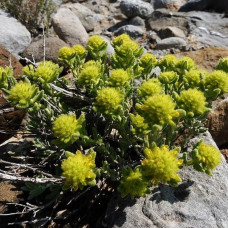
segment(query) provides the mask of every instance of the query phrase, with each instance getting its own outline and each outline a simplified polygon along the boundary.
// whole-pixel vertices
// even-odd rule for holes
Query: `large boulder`
[[[54,62],[57,62],[58,58],[58,52],[60,48],[64,46],[68,46],[65,42],[57,37],[47,37],[45,40],[45,47],[46,51],[45,58],[46,60],[50,60]],[[25,49],[21,55],[23,57],[25,57],[31,59],[32,56],[34,56],[35,61],[38,62],[42,61],[43,59],[43,40],[42,38],[38,40],[33,42]]]
[[[152,13],[154,9],[153,10],[153,6],[149,3],[145,2],[141,0],[122,0],[120,3],[120,8],[123,14],[130,18],[133,17],[138,16],[144,18],[145,18],[149,17]]]
[[[219,12],[228,12],[228,1],[224,0],[190,0],[179,9],[179,11],[185,12],[192,11],[198,11],[211,10]]]
[[[9,14],[4,11],[0,9],[0,26],[1,30],[0,35],[0,44],[10,52],[16,56],[21,52],[30,44],[31,40],[31,35],[24,25],[23,25]]]
[[[71,10],[80,20],[85,28],[87,32],[94,30],[95,26],[97,26],[97,25],[101,19],[105,19],[104,18],[102,15],[94,13],[94,12],[87,7],[79,3],[73,3],[75,4],[69,3],[67,4],[66,4],[63,6]]]
[[[219,147],[220,146],[226,146],[227,149],[228,143],[228,97],[217,104],[213,110],[209,113],[208,117],[207,126],[209,129],[210,133],[211,133],[213,138]]]
[[[106,217],[108,223],[108,227],[117,228],[117,227],[128,228],[154,228],[185,228],[190,227],[205,228],[203,227],[212,228],[219,227],[224,228],[228,227],[228,222],[227,218],[228,210],[228,168],[223,156],[222,158],[222,162],[214,171],[213,177],[209,176],[204,173],[198,172],[191,167],[185,167],[180,173],[183,183],[176,187],[172,187],[165,185],[160,185],[152,189],[152,193],[144,199],[140,198],[134,201],[128,199],[121,199],[119,195],[114,196],[110,202],[107,210]],[[203,138],[205,143],[214,145],[216,146],[212,138],[208,132],[207,132],[193,139],[192,139],[189,145],[189,149],[197,142]]]
[[[57,35],[64,41],[68,44],[71,45],[80,44],[85,46],[87,42],[89,37],[88,34],[85,29],[80,20],[71,10],[64,7],[60,7],[54,16],[52,20],[52,24]]]
[[[161,49],[159,50],[166,49],[177,48],[181,48],[186,47],[187,43],[183,38],[175,37],[168,37],[170,38],[163,39],[159,41],[156,45],[156,49]]]
[[[161,8],[165,8],[174,10],[178,10],[180,7],[186,3],[186,0],[154,0],[154,8],[156,9]]]

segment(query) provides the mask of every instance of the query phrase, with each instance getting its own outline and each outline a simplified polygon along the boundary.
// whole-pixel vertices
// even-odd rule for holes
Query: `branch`
[[[2,173],[0,173],[0,179],[9,180],[9,181],[22,182],[30,182],[40,184],[50,183],[55,184],[63,184],[64,180],[64,178],[36,178],[38,177],[32,178],[28,177],[16,176],[11,175]]]

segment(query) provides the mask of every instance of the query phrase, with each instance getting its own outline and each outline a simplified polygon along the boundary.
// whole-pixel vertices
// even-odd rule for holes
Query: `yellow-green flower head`
[[[106,114],[111,114],[116,112],[119,108],[123,100],[123,96],[117,89],[109,87],[105,87],[107,88],[102,88],[98,93],[95,104],[95,110],[97,110],[99,112]]]
[[[91,65],[88,64],[85,66],[84,67],[80,74],[79,73],[78,80],[79,84],[84,85],[88,85],[95,84],[95,85],[99,82],[101,75],[101,68],[97,65],[91,63]]]
[[[132,40],[131,39],[129,35],[125,34],[122,34],[116,37],[112,40],[112,44],[115,48],[115,46],[121,46],[119,45],[123,44],[123,42],[128,41]]]
[[[85,119],[84,115],[81,115],[77,120],[75,114],[61,114],[61,115],[57,117],[55,121],[53,122],[53,126],[52,128],[54,136],[63,144],[69,145],[67,144],[72,144],[79,138],[81,133],[80,134],[84,121],[85,123]]]
[[[109,78],[110,85],[116,87],[122,87],[126,85],[129,81],[131,77],[130,76],[128,72],[122,69],[115,69],[117,70],[112,70],[111,74]]]
[[[74,45],[72,48],[78,55],[80,58],[85,58],[85,57],[87,53],[86,49],[81,45]]]
[[[177,63],[177,67],[181,69],[181,70],[185,70],[189,71],[189,70],[194,68],[195,67],[195,63],[194,63],[193,59],[192,59],[189,57],[182,57]]]
[[[228,74],[223,71],[219,70],[216,70],[209,74],[205,77],[205,86],[209,91],[213,91],[215,89],[220,89],[222,93],[227,93],[228,91]]]
[[[162,72],[159,76],[158,78],[162,84],[171,84],[175,83],[178,79],[179,78],[177,73],[173,71],[165,71],[167,72]]]
[[[11,105],[15,105],[16,107],[24,109],[30,107],[28,106],[32,106],[35,101],[35,97],[39,94],[38,88],[28,82],[19,81],[13,88],[11,88],[9,96],[6,98],[13,104]]]
[[[175,70],[177,62],[178,62],[177,58],[173,55],[169,54],[171,55],[167,55],[162,58],[159,62],[158,64],[162,71],[170,71]]]
[[[156,57],[152,54],[151,53],[147,53],[143,55],[140,59],[140,66],[144,68],[145,68],[149,65],[155,66],[157,62],[157,61]]]
[[[117,47],[116,46],[116,51],[118,55],[122,56],[126,56],[130,53],[129,52],[133,54],[133,56],[137,57],[141,56],[143,52],[143,48],[141,48],[136,42],[129,40],[131,41],[127,41],[123,42],[123,44]]]
[[[151,180],[154,185],[156,185],[160,183],[166,184],[167,183],[173,185],[177,185],[181,180],[181,179],[177,173],[179,171],[179,167],[182,165],[183,161],[180,159],[178,159],[178,151],[176,150],[169,150],[169,147],[163,144],[160,148],[156,147],[152,150],[147,148],[144,150],[145,156],[146,157],[141,163],[142,165],[143,175],[147,177]]]
[[[174,119],[172,118],[179,117],[179,112],[175,110],[174,111],[175,105],[176,105],[172,99],[169,95],[162,94],[160,95],[155,95],[147,99],[144,104],[140,106],[140,108],[147,121],[153,124],[163,125],[168,124],[175,127],[175,123],[171,120]]]
[[[145,197],[147,192],[148,193],[149,193],[148,186],[148,182],[144,179],[142,174],[138,167],[134,172],[131,168],[127,168],[129,169],[123,171],[124,174],[122,180],[120,181],[120,185],[118,188],[121,194],[122,199],[123,198],[129,194],[133,200],[136,196],[140,196]]]
[[[67,60],[71,59],[74,54],[74,50],[70,47],[65,46],[61,48],[60,49],[58,55],[59,60]]]
[[[161,93],[163,89],[162,90],[162,86],[161,84],[157,78],[152,78],[147,81],[143,82],[141,86],[137,88],[139,89],[137,91],[139,95],[139,96],[143,98],[149,98],[147,97],[152,96],[156,94],[160,94]]]
[[[29,64],[31,65],[26,65],[25,68],[24,66],[22,70],[23,74],[24,75],[25,75],[29,77],[32,77],[34,73],[35,69],[33,65]]]
[[[146,130],[147,132],[149,126],[148,125],[143,117],[138,114],[135,115],[131,114],[130,113],[130,117],[133,127],[134,127],[133,132],[136,133],[146,133]]]
[[[206,99],[203,93],[203,92],[200,91],[196,89],[189,89],[181,92],[179,99],[179,103],[181,108],[183,109],[188,113],[193,113],[196,115],[205,113],[205,112],[209,110],[206,107]]]
[[[98,59],[106,54],[107,50],[107,46],[108,46],[107,42],[99,36],[98,35],[94,35],[90,37],[87,44],[87,49],[92,57],[95,59]]]
[[[67,178],[66,179],[65,186],[70,187],[71,187],[75,190],[79,189],[83,189],[84,186],[91,185],[91,186],[95,185],[96,181],[95,180],[96,176],[95,171],[95,156],[91,154],[87,155],[88,156],[84,155],[79,151],[77,151],[75,155],[70,155],[67,159],[63,161],[61,167],[63,171],[62,175]]]
[[[219,61],[218,66],[217,64],[216,70],[221,70],[227,73],[228,73],[228,57],[224,57],[226,58],[221,58]]]
[[[191,156],[192,154],[193,164],[194,166],[197,170],[206,172],[207,174],[212,175],[211,171],[217,167],[221,162],[221,155],[219,151],[214,146],[205,144],[202,139],[199,143],[195,150],[192,151]]]
[[[188,86],[192,88],[197,87],[199,84],[201,80],[201,75],[202,71],[198,70],[191,70],[187,72],[186,72],[184,76],[185,83],[186,81],[188,85]]]
[[[0,67],[0,88],[8,88],[8,83],[7,72],[7,68]]]
[[[36,80],[41,82],[42,83],[51,83],[57,79],[62,70],[58,65],[50,61],[46,61],[45,63],[40,63],[37,68],[32,77]]]

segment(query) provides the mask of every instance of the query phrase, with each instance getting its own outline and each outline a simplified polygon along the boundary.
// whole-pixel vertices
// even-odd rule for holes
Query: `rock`
[[[87,42],[89,37],[86,31],[78,17],[69,9],[61,7],[54,16],[52,20],[52,24],[57,35],[68,44],[71,45],[80,44],[85,46]]]
[[[108,43],[107,50],[107,54],[110,55],[114,53],[115,52],[113,47],[112,47],[110,39],[106,36],[102,35],[100,36]]]
[[[60,48],[64,46],[68,46],[65,42],[57,37],[47,37],[45,40],[46,55],[45,58],[46,60],[50,60],[54,62],[57,62],[58,56],[58,52]],[[27,57],[25,58],[31,59],[32,55],[34,56],[36,62],[39,62],[43,60],[43,40],[42,38],[37,41],[32,42],[23,52],[21,55],[23,57]]]
[[[119,29],[115,31],[114,35],[119,35],[125,33],[129,35],[131,37],[135,38],[143,35],[144,33],[145,35],[145,30],[138,26],[130,25],[126,25],[119,28]]]
[[[187,18],[185,18],[185,14],[177,12],[170,12],[169,10],[165,9],[161,9],[154,11],[151,17],[148,21],[149,24],[151,29],[157,32],[168,27],[168,26],[172,27],[176,27],[183,31],[186,34],[188,34],[189,22]]]
[[[22,74],[22,69],[23,67],[19,61],[8,51],[4,48],[5,47],[0,46],[0,66],[3,67],[9,66],[10,64],[9,60],[11,61],[11,65],[12,65],[14,71],[14,75],[16,78],[20,75]]]
[[[173,10],[178,10],[182,5],[186,3],[186,0],[154,0],[154,8],[156,9],[161,8],[165,8]]]
[[[228,145],[228,98],[224,99],[226,100],[223,100],[217,104],[215,108],[209,113],[207,122],[207,126],[213,138],[219,147],[223,147],[224,145]]]
[[[21,52],[30,44],[31,40],[31,35],[24,25],[23,25],[9,14],[4,11],[0,9],[0,26],[1,30],[0,37],[0,44],[10,52],[16,56]]]
[[[177,37],[184,38],[186,37],[183,31],[180,29],[176,27],[169,26],[169,27],[161,29],[158,33],[159,35],[162,39],[170,37]]]
[[[141,0],[122,0],[120,3],[120,8],[123,14],[130,18],[133,17],[138,16],[142,18],[146,18],[150,16],[152,14],[153,10],[153,6],[149,3],[145,2]]]
[[[169,38],[163,39],[157,43],[156,48],[157,49],[166,49],[175,48],[179,48],[183,47],[187,45],[187,43],[184,39],[176,37],[171,37]]]
[[[75,4],[69,3],[63,6],[71,10],[80,20],[85,28],[87,32],[94,30],[94,28],[100,20],[104,19],[104,16],[100,15],[101,14],[96,14],[93,12],[87,7],[79,3],[73,3]]]
[[[59,7],[63,2],[63,0],[52,0],[52,2],[55,7]]]
[[[212,228],[219,227],[223,228],[228,227],[227,212],[228,214],[228,172],[227,165],[224,158],[222,156],[222,163],[214,171],[214,176],[212,177],[200,172],[195,171],[192,167],[186,167],[180,172],[183,182],[177,187],[172,187],[165,185],[160,185],[152,189],[152,193],[144,199],[140,198],[136,200],[125,199],[121,199],[119,195],[114,196],[109,203],[106,215],[106,220],[108,223],[108,227],[117,228],[117,227],[128,228],[139,228],[143,227],[154,228],[158,227],[163,228],[183,228],[192,227],[205,228],[203,227]],[[208,132],[197,137],[190,141],[190,145],[197,142],[203,138],[206,143],[216,145]]]
[[[190,0],[179,9],[179,11],[185,12],[194,11],[198,11],[211,10],[219,12],[227,12],[228,10],[228,2],[223,0]]]
[[[129,24],[136,26],[140,26],[145,27],[145,22],[141,17],[137,16],[135,17],[134,17],[129,20]]]

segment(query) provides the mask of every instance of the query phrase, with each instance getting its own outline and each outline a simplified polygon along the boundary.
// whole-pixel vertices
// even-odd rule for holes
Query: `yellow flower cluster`
[[[154,55],[150,53],[145,53],[147,54],[143,54],[139,61],[141,67],[145,68],[149,66],[147,65],[152,65],[154,68],[157,63],[157,60],[155,56]]]
[[[175,83],[178,79],[178,74],[176,72],[172,71],[166,71],[168,72],[163,72],[158,76],[160,77],[158,77],[161,83],[166,84],[171,84]]]
[[[199,84],[201,80],[200,76],[202,72],[203,71],[197,70],[191,70],[187,72],[186,72],[184,76],[184,81],[187,83],[190,88],[194,88],[198,86],[199,86]]]
[[[94,103],[94,107],[96,111],[106,114],[111,114],[116,112],[120,106],[122,101],[123,101],[123,96],[117,89],[109,87],[108,87],[101,89],[98,93],[98,94],[96,98],[96,102]]]
[[[122,198],[130,194],[130,195],[132,199],[136,197],[136,196],[140,196],[145,197],[147,192],[149,192],[148,187],[148,181],[145,180],[140,170],[138,169],[137,168],[134,172],[131,168],[127,168],[129,169],[123,171],[123,175],[124,173],[122,180],[120,181],[120,185],[118,188],[119,192],[120,190],[121,196]]]
[[[31,85],[30,82],[26,81],[24,81],[26,82],[20,81],[10,90],[9,96],[7,98],[10,102],[18,108],[25,109],[29,107],[34,105],[34,103],[38,101],[42,98],[42,94],[35,85]]]
[[[143,175],[152,181],[152,184],[156,185],[160,183],[166,184],[177,185],[181,180],[181,179],[177,173],[179,169],[183,162],[181,159],[178,159],[178,151],[176,150],[169,150],[169,147],[163,144],[160,148],[156,146],[153,150],[146,148],[144,151],[146,157],[141,163],[142,165]]]
[[[168,55],[164,56],[158,63],[159,68],[160,67],[162,71],[172,71],[176,69],[176,65],[178,61],[176,57],[173,55]]]
[[[131,79],[129,73],[122,69],[117,69],[112,71],[108,80],[111,86],[116,87],[122,87],[126,85],[126,83],[127,85],[130,79]]]
[[[196,89],[189,89],[181,92],[179,99],[179,103],[181,108],[182,108],[188,113],[192,116],[204,113],[209,110],[206,107],[206,99],[203,93],[203,92],[200,91]],[[193,112],[193,115],[192,114]]]
[[[148,125],[143,117],[138,114],[135,115],[131,114],[130,113],[130,117],[133,127],[135,127],[131,130],[135,133],[146,133],[146,130],[147,132],[149,126]]]
[[[74,50],[70,47],[67,47],[65,46],[61,48],[58,53],[58,58],[62,60],[70,59],[72,58],[74,54]]]
[[[194,68],[195,67],[195,63],[194,63],[193,59],[192,59],[189,57],[181,57],[183,58],[179,59],[176,65],[176,66],[182,70],[186,70],[188,71]]]
[[[204,83],[206,88],[210,91],[212,91],[216,89],[220,89],[222,93],[227,93],[228,91],[228,74],[223,71],[219,70],[216,70],[206,76],[205,79]]]
[[[61,115],[57,117],[55,121],[53,122],[53,126],[52,128],[54,136],[58,139],[58,141],[65,145],[72,144],[80,137],[81,133],[80,134],[83,125],[85,121],[85,119],[84,115],[81,115],[77,120],[75,114],[61,114]]]
[[[211,170],[215,169],[221,162],[221,155],[219,151],[214,146],[205,144],[202,139],[202,141],[200,141],[197,147],[192,151],[191,156],[192,154],[193,164],[194,166],[197,170],[205,172],[210,175],[212,175]]]
[[[218,64],[216,68],[217,70],[221,70],[227,73],[228,73],[228,57],[224,57],[226,58],[222,58],[220,59]]]
[[[139,89],[137,91],[139,95],[139,96],[143,98],[149,98],[147,97],[151,96],[161,93],[163,89],[162,90],[162,86],[161,84],[157,78],[152,78],[147,81],[143,82],[141,86],[137,88]]]
[[[112,40],[112,44],[115,48],[115,46],[120,46],[123,42],[128,41],[130,41],[132,39],[128,36],[130,35],[125,34],[121,34],[123,35],[120,35],[116,37]]]
[[[79,84],[84,85],[89,85],[94,84],[94,85],[98,84],[99,81],[102,75],[101,66],[94,61],[88,61],[84,66],[84,67],[78,77],[78,80]]]
[[[79,151],[77,151],[75,155],[70,155],[67,159],[63,161],[61,166],[63,171],[62,176],[66,177],[65,186],[73,188],[75,190],[79,189],[78,188],[82,190],[84,186],[90,185],[92,186],[96,184],[96,179],[95,181],[96,176],[95,171],[95,154],[84,155]]]
[[[152,124],[158,124],[163,126],[163,125],[167,124],[175,127],[175,123],[173,122],[173,118],[178,117],[179,117],[179,112],[175,110],[174,110],[176,105],[172,99],[169,95],[162,94],[160,95],[155,95],[151,97],[150,97],[145,101],[143,105],[138,106],[141,111],[142,111],[142,115],[145,116],[146,120]]]

